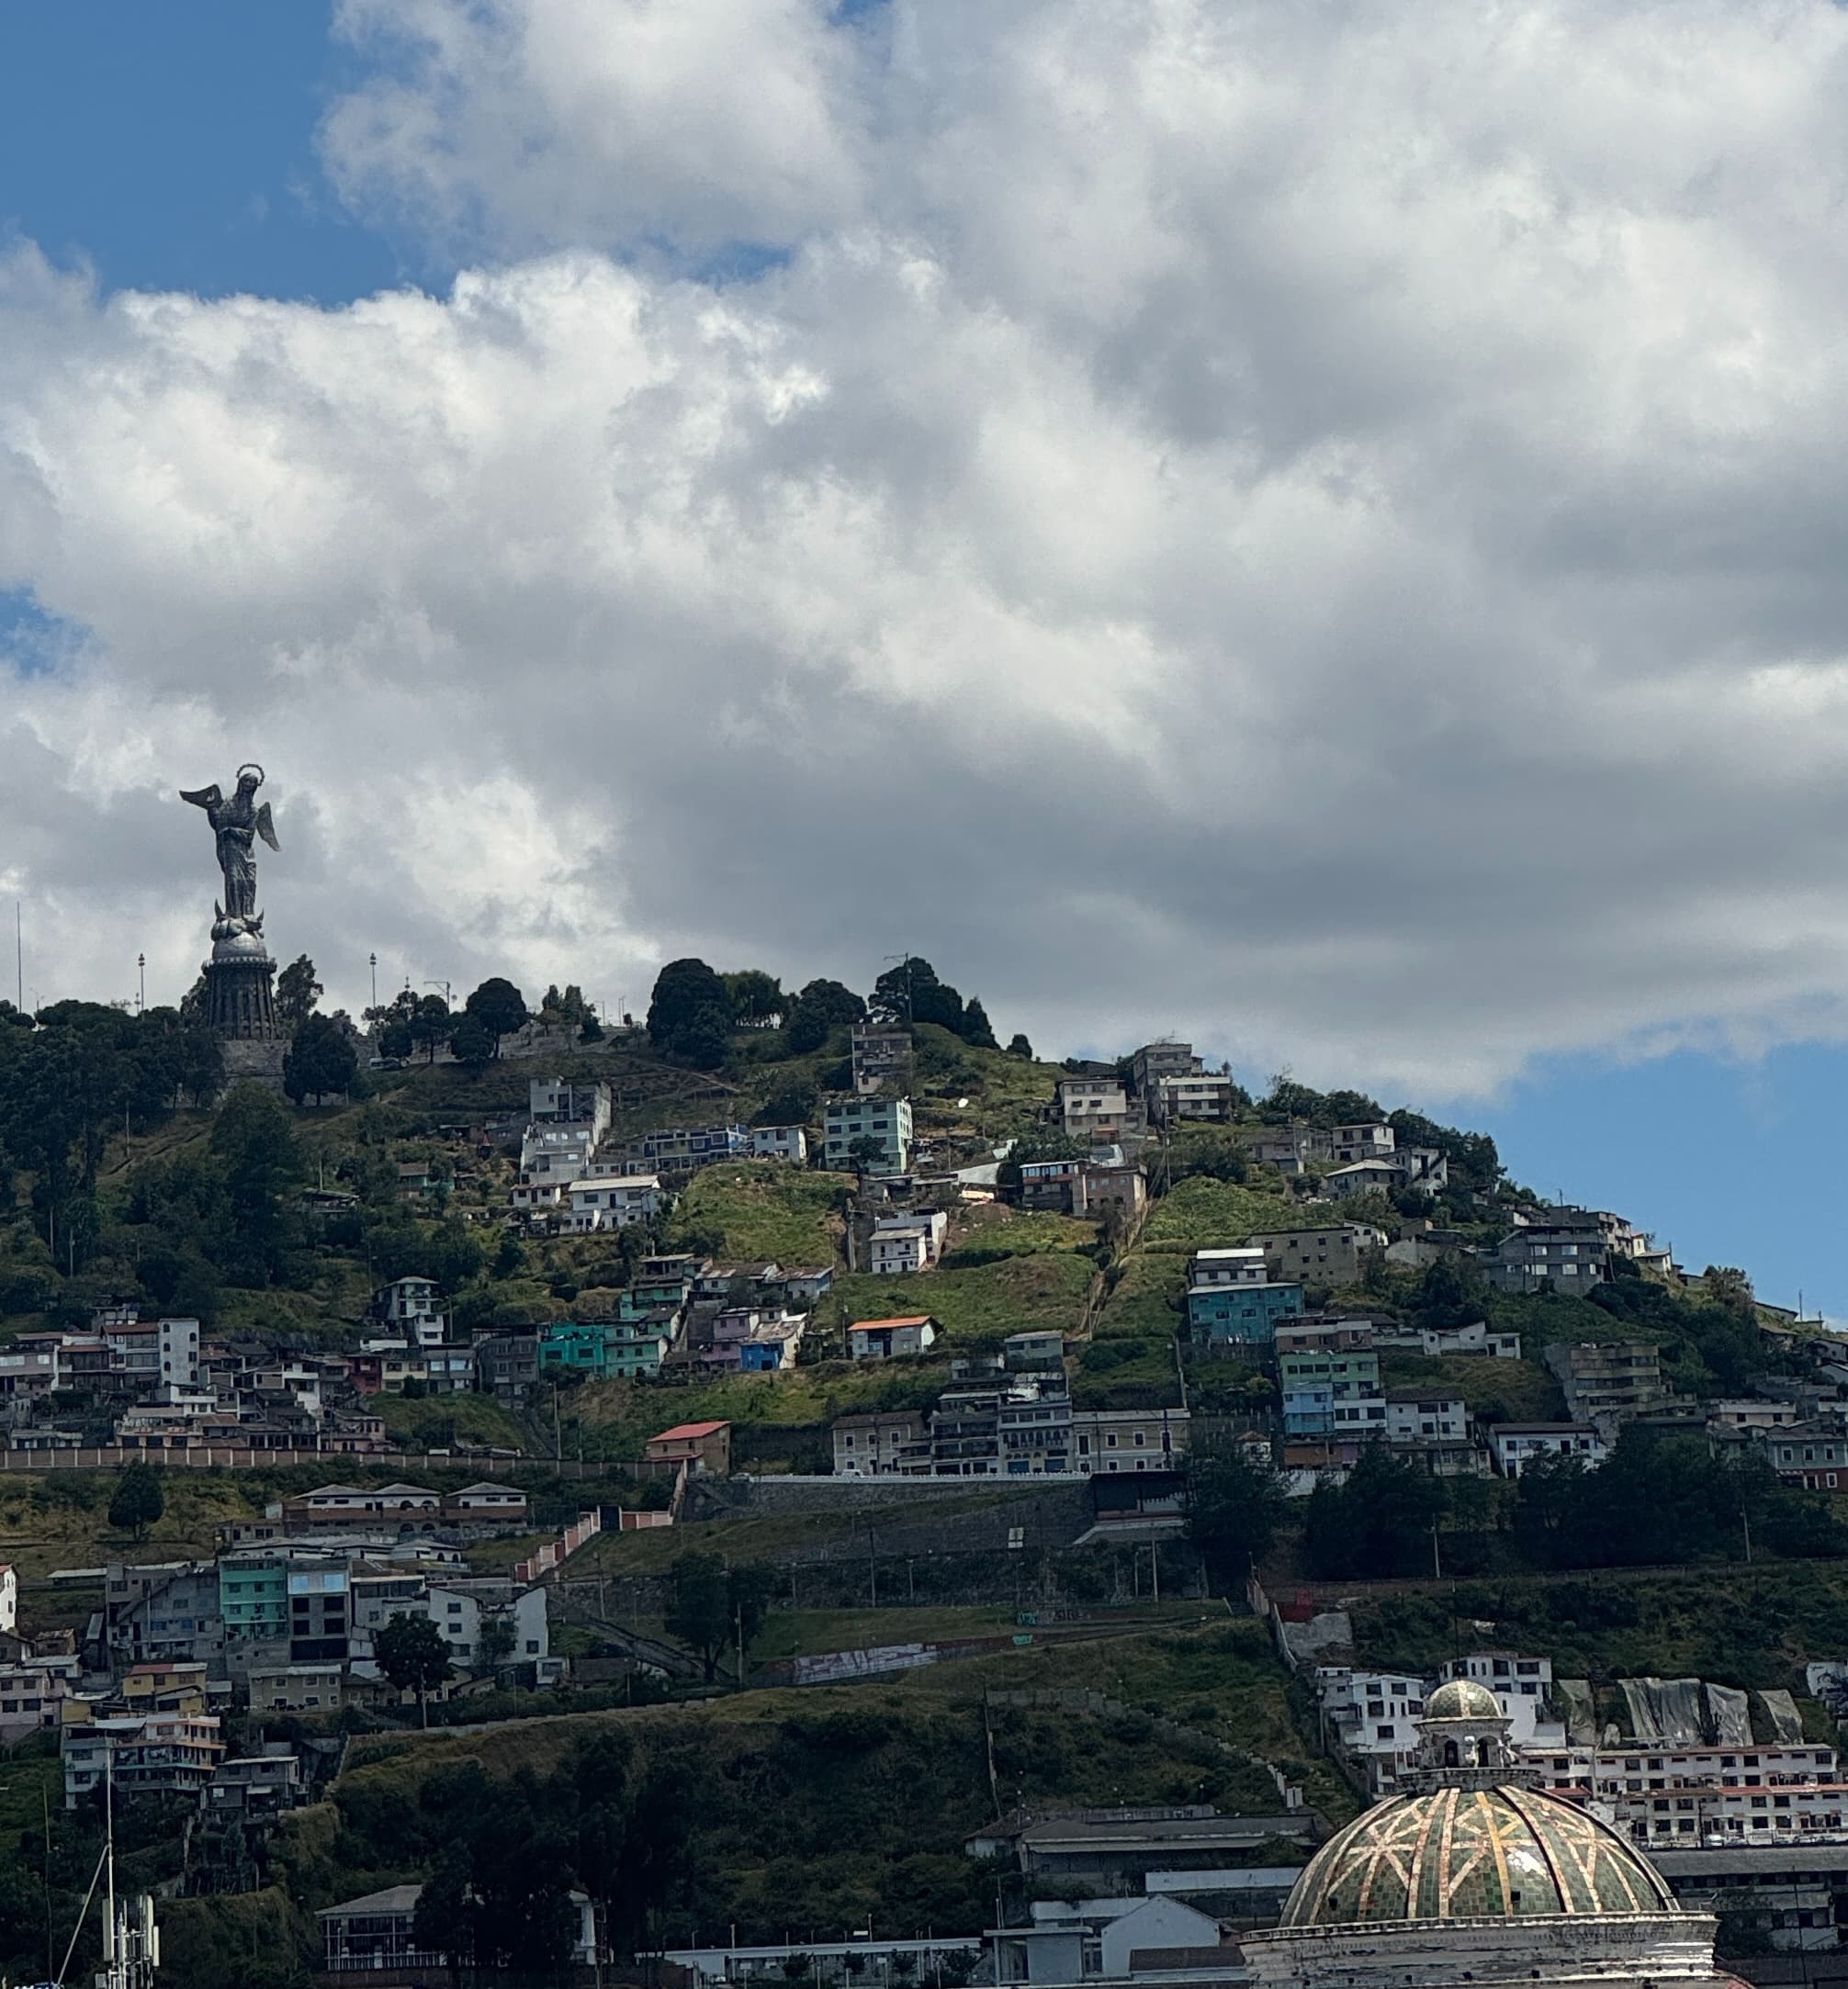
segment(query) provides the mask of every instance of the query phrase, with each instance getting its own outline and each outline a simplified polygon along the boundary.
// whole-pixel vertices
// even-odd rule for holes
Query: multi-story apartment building
[[[102,1786],[107,1775],[121,1799],[141,1794],[197,1796],[209,1783],[224,1750],[218,1717],[201,1713],[153,1712],[98,1714],[66,1725],[61,1731],[66,1810],[73,1810]]]
[[[1228,1124],[1236,1117],[1237,1088],[1229,1075],[1200,1073],[1162,1075],[1147,1096],[1151,1118],[1161,1126],[1184,1121]]]
[[[913,1141],[913,1118],[910,1101],[906,1098],[859,1097],[828,1100],[824,1107],[824,1165],[834,1171],[853,1172],[861,1165],[861,1154],[868,1152],[859,1142],[869,1141],[877,1151],[872,1153],[867,1171],[879,1175],[899,1174],[909,1171]]]
[[[560,1126],[584,1129],[592,1149],[608,1134],[612,1118],[610,1087],[603,1083],[577,1084],[558,1077],[532,1080],[529,1089],[529,1121],[535,1126]]]
[[[1840,1779],[1835,1749],[1817,1743],[1679,1747],[1634,1742],[1612,1747],[1532,1746],[1524,1750],[1527,1766],[1540,1770],[1553,1792],[1593,1804],[1638,1841],[1654,1847],[1743,1840],[1772,1843],[1841,1833],[1848,1820],[1848,1791]]]
[[[1577,1422],[1596,1423],[1608,1437],[1622,1422],[1662,1405],[1670,1397],[1660,1372],[1660,1351],[1655,1343],[1645,1342],[1600,1342],[1549,1345],[1544,1352],[1545,1364],[1561,1382],[1569,1413]]]
[[[1117,1077],[1071,1077],[1060,1081],[1056,1104],[1063,1130],[1072,1139],[1115,1141],[1142,1129],[1142,1114],[1133,1110],[1125,1084]]]
[[[1148,1099],[1163,1080],[1184,1079],[1203,1074],[1202,1062],[1194,1054],[1191,1044],[1174,1040],[1162,1040],[1144,1045],[1132,1054],[1130,1072],[1131,1082],[1138,1096]]]
[[[907,1410],[856,1413],[837,1419],[830,1430],[836,1477],[877,1477],[918,1475],[917,1466],[929,1463],[928,1421],[922,1411]]]
[[[868,1096],[888,1084],[903,1087],[907,1079],[912,1062],[913,1042],[910,1029],[902,1025],[875,1019],[851,1025],[851,1076],[856,1096]]]
[[[1188,1450],[1190,1422],[1189,1411],[1177,1408],[1074,1410],[1071,1420],[1072,1468],[1084,1475],[1172,1469]]]
[[[1387,1239],[1383,1231],[1366,1224],[1342,1223],[1305,1229],[1253,1233],[1249,1243],[1261,1252],[1271,1277],[1336,1287],[1358,1284],[1371,1259],[1385,1250]]]

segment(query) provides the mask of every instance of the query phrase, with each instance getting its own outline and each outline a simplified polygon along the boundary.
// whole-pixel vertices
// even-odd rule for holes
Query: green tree
[[[746,1565],[730,1569],[727,1578],[727,1598],[731,1613],[734,1638],[747,1656],[764,1623],[775,1588],[775,1577],[770,1568],[758,1565]]]
[[[357,1073],[357,1057],[346,1028],[330,1017],[310,1014],[301,1022],[285,1059],[284,1085],[288,1096],[298,1104],[311,1096],[318,1102],[326,1097],[343,1096],[352,1088]]]
[[[410,1021],[395,1017],[381,1028],[378,1038],[379,1055],[388,1061],[398,1062],[408,1061],[415,1049],[416,1038]]]
[[[1273,1544],[1286,1507],[1283,1480],[1268,1463],[1253,1462],[1237,1444],[1220,1440],[1194,1446],[1187,1459],[1189,1534],[1213,1578],[1227,1593],[1240,1585]]]
[[[496,976],[486,980],[468,995],[464,1012],[494,1038],[494,1057],[499,1057],[501,1039],[524,1028],[530,1017],[522,992],[505,978]]]
[[[436,1624],[427,1616],[397,1613],[374,1634],[375,1658],[386,1678],[398,1691],[415,1690],[423,1723],[427,1725],[427,1694],[452,1676],[447,1646]]]
[[[817,979],[805,985],[783,1018],[789,1050],[795,1054],[807,1054],[825,1047],[834,1028],[857,1022],[865,1017],[866,1005],[860,996],[837,980]]]
[[[1010,1039],[1007,1049],[1007,1054],[1031,1061],[1033,1053],[1029,1038],[1024,1033],[1017,1032]]]
[[[278,1273],[288,1221],[287,1198],[301,1178],[299,1149],[286,1108],[275,1095],[260,1084],[245,1081],[236,1085],[218,1110],[211,1136],[211,1152],[222,1169],[231,1234],[231,1266],[247,1285],[271,1283]]]
[[[721,974],[720,979],[730,1001],[735,1020],[744,1025],[765,1024],[780,1018],[788,1004],[779,981],[761,970],[749,969]]]
[[[973,1047],[997,1050],[999,1046],[983,1005],[978,998],[971,996],[964,1009],[961,1032],[964,1039]]]
[[[415,1040],[425,1049],[427,1062],[434,1063],[436,1048],[449,1038],[453,1026],[450,1009],[443,996],[431,994],[417,1001],[412,1010],[409,1025]]]
[[[884,1141],[870,1135],[862,1134],[851,1141],[847,1148],[847,1158],[855,1172],[863,1175],[885,1163],[888,1152]]]
[[[692,1551],[679,1556],[670,1567],[668,1604],[662,1620],[669,1634],[689,1646],[701,1658],[708,1683],[716,1680],[719,1657],[733,1635],[731,1602],[726,1567],[718,1556]]]
[[[488,1617],[483,1623],[477,1647],[478,1669],[496,1675],[507,1666],[513,1655],[517,1640],[516,1629],[511,1614],[503,1613]]]
[[[476,1951],[470,1884],[471,1875],[469,1852],[464,1844],[453,1838],[446,1842],[422,1890],[413,1915],[413,1939],[421,1951],[444,1955],[453,1968],[472,1963]]]
[[[651,1043],[659,1051],[709,1069],[722,1062],[734,1018],[730,994],[721,978],[704,960],[687,958],[669,962],[656,978],[646,1026]]]
[[[1432,1563],[1432,1534],[1446,1507],[1443,1487],[1414,1462],[1394,1460],[1382,1444],[1367,1444],[1345,1485],[1319,1484],[1309,1500],[1304,1526],[1304,1547],[1312,1570],[1321,1578],[1398,1576],[1428,1569]]]
[[[278,1017],[292,1033],[299,1028],[312,1013],[324,989],[317,978],[314,963],[305,952],[278,972],[276,983],[276,1006]]]
[[[465,1013],[455,1024],[449,1038],[450,1050],[456,1059],[471,1075],[479,1076],[498,1054],[498,1038],[478,1017]]]
[[[965,1030],[966,1021],[963,999],[955,989],[941,981],[930,962],[920,957],[909,956],[883,973],[876,982],[870,1006],[876,1012],[908,1024],[935,1023],[961,1036]]]
[[[118,1479],[110,1500],[107,1515],[110,1525],[118,1530],[130,1530],[136,1542],[142,1541],[149,1527],[159,1523],[164,1512],[164,1498],[157,1473],[148,1465],[137,1463],[126,1467]]]

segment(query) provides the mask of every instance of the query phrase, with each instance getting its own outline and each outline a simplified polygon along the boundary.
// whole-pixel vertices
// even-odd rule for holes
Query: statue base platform
[[[276,966],[256,933],[244,931],[216,939],[206,971],[206,1017],[221,1048],[226,1091],[243,1081],[256,1081],[282,1096],[287,1038],[276,1019],[273,986]]]

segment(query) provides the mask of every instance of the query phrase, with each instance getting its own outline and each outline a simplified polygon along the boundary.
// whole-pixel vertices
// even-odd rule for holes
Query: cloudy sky
[[[1819,0],[338,0],[333,6],[69,0],[0,22],[0,893],[25,901],[28,996],[130,994],[144,950],[151,1000],[175,995],[201,958],[213,876],[204,823],[174,794],[262,760],[284,844],[262,889],[276,949],[311,951],[337,1000],[424,978],[562,980],[634,1006],[677,953],[860,983],[910,947],[1047,1050],[1118,1050],[1160,1028],[1188,1032],[1251,1076],[1356,1084],[1493,1127],[1524,1179],[1622,1206],[1695,1261],[1746,1260],[1769,1296],[1848,1305],[1837,1249],[1848,1014],[1848,13]]]

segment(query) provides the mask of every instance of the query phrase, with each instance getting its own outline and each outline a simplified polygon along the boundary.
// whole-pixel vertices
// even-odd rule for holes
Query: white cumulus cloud
[[[1199,0],[941,0],[841,13],[802,1],[345,0],[339,27],[376,65],[326,119],[328,171],[355,206],[458,261],[454,282],[337,309],[96,291],[19,248],[0,275],[0,580],[75,631],[51,669],[20,669],[3,729],[6,879],[28,895],[62,992],[123,992],[138,949],[177,983],[201,951],[208,851],[173,791],[265,761],[286,845],[264,873],[272,937],[356,1000],[370,950],[387,977],[512,972],[641,1001],[656,962],[681,951],[862,983],[907,946],[1047,1047],[1118,1047],[1171,1027],[1268,1070],[1443,1098],[1496,1084],[1540,1052],[1848,1030],[1848,362],[1842,358],[1845,17],[1820,0],[1225,6]],[[712,275],[740,243],[772,252],[746,281]]]

